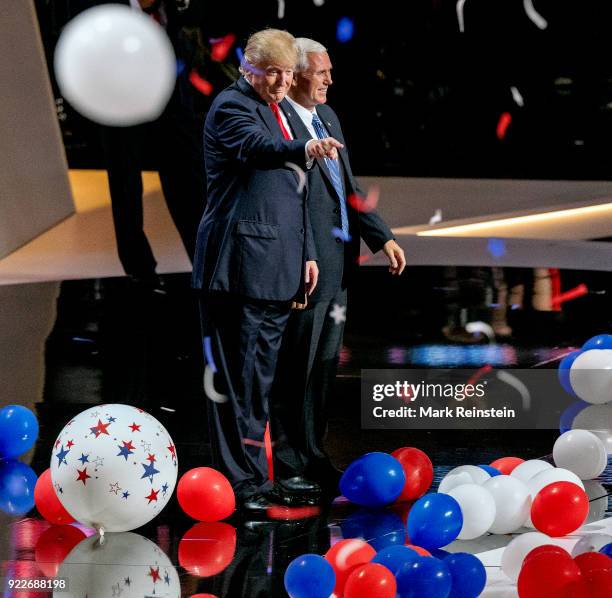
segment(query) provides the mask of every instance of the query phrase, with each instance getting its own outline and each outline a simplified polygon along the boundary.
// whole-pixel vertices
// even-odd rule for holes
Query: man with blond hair
[[[218,95],[211,107],[205,123],[204,148],[208,186],[208,203],[199,227],[193,272],[194,287],[201,290],[200,299],[203,336],[208,370],[218,374],[213,378],[218,389],[209,394],[209,419],[214,465],[228,477],[243,508],[253,511],[265,510],[270,504],[264,494],[269,486],[264,436],[268,415],[268,396],[275,370],[277,354],[293,300],[312,293],[316,287],[318,275],[317,258],[305,203],[306,197],[294,166],[307,170],[316,158],[336,159],[342,144],[330,137],[314,140],[294,139],[278,106],[290,88],[297,59],[296,40],[286,31],[268,29],[252,34],[247,43],[241,68],[242,77]]]

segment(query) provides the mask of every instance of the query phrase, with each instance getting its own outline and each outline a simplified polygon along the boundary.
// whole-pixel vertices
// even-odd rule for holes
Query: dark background
[[[286,0],[285,19],[278,20],[276,0],[241,2],[202,0],[201,32],[206,46],[209,39],[233,33],[237,36],[236,46],[243,47],[249,34],[267,26],[286,29],[298,36],[312,37],[327,46],[335,68],[330,103],[340,116],[351,151],[354,169],[358,175],[455,177],[573,179],[609,179],[612,130],[612,54],[609,41],[612,27],[612,3],[604,1],[533,0],[536,9],[549,25],[542,31],[526,16],[522,0],[467,0],[464,7],[465,34],[459,32],[455,0],[427,0],[358,2],[328,0],[319,8],[310,0]],[[62,126],[71,167],[102,167],[100,151],[90,125],[65,105]],[[35,0],[49,61],[62,25],[87,4],[86,0]],[[214,85],[216,94],[231,82],[219,73],[219,65],[208,62],[200,70]],[[343,16],[354,20],[354,36],[343,44],[337,40],[337,23]],[[502,140],[495,134],[502,113],[510,114],[511,122]],[[523,108],[512,99],[511,86],[517,87],[524,100]],[[230,66],[239,65],[233,49],[225,60]],[[204,114],[211,98],[201,97],[201,110]]]

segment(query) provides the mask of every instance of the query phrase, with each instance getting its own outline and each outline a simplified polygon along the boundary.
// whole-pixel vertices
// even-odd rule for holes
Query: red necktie
[[[281,129],[284,138],[290,141],[291,137],[284,125],[282,121],[279,108],[277,103],[270,103],[270,107]]]

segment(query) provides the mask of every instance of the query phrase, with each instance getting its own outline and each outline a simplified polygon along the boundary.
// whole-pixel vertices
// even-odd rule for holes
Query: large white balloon
[[[501,567],[506,576],[514,582],[517,581],[524,560],[528,553],[536,547],[548,544],[558,545],[557,540],[539,532],[529,532],[520,535],[513,539],[504,550],[502,557]]]
[[[587,524],[600,521],[605,518],[605,514],[607,510],[608,502],[607,492],[603,485],[594,480],[588,480],[584,482],[585,486],[585,491],[589,500],[589,512],[585,521],[584,524]]]
[[[520,463],[510,474],[511,476],[520,480],[526,483],[534,476],[544,470],[552,469],[553,465],[545,461],[537,459],[529,460]]]
[[[107,4],[84,11],[67,24],[58,41],[55,52],[54,65],[58,84],[63,95],[75,109],[92,120],[106,125],[127,126],[153,120],[161,114],[173,91],[176,75],[176,62],[172,46],[163,28],[142,12],[118,4]]]
[[[612,401],[612,349],[594,349],[583,352],[575,359],[570,369],[570,383],[576,395],[585,401],[594,404],[604,404]]]
[[[524,525],[530,514],[532,499],[526,484],[519,479],[507,475],[493,476],[481,486],[490,493],[496,505],[496,513],[494,521],[489,530],[492,534],[507,534],[515,531]]]
[[[111,597],[132,598],[141,598],[145,596],[154,596],[158,598],[180,598],[181,594],[179,576],[167,555],[153,542],[135,533],[106,534],[101,540],[98,534],[82,540],[68,555],[60,566],[58,577],[68,579],[68,591],[53,594],[57,598],[107,598]]]
[[[473,484],[463,484],[452,489],[447,494],[452,497],[459,503],[463,517],[463,524],[460,532],[458,536],[458,540],[471,540],[479,537],[486,533],[494,522],[496,513],[496,504],[491,494],[481,485]]]
[[[596,533],[592,534],[588,534],[579,539],[572,549],[572,556],[574,557],[587,552],[597,552],[604,546],[612,541],[612,535],[601,533]]]
[[[596,478],[605,470],[607,463],[607,453],[605,447],[598,437],[586,430],[569,430],[560,436],[556,441],[553,448],[553,457],[556,465],[573,472],[582,480],[590,480]]]
[[[612,454],[612,403],[602,405],[592,405],[582,410],[574,419],[572,426],[573,429],[583,429],[591,431],[600,438],[606,447],[608,454]]]
[[[68,422],[56,440],[51,459],[51,476],[59,501],[74,518],[87,526],[112,532],[134,530],[150,521],[162,510],[172,495],[177,479],[177,458],[174,443],[165,428],[151,415],[135,407],[119,404],[106,404],[87,409]]]
[[[451,489],[463,484],[482,484],[491,477],[490,474],[483,469],[473,465],[464,465],[456,467],[449,471],[441,481],[438,490],[439,493],[448,493]]]
[[[528,488],[532,497],[535,498],[536,494],[546,486],[555,482],[564,481],[574,483],[584,490],[584,484],[576,474],[564,468],[553,468],[542,471],[531,478],[527,483]]]

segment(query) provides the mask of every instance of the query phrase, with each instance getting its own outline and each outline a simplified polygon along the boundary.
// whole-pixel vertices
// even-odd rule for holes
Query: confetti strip
[[[539,29],[543,30],[547,28],[548,24],[546,20],[535,10],[532,0],[523,0],[524,8],[526,13],[529,18]]]
[[[464,16],[463,11],[466,0],[458,0],[456,7],[457,16],[459,28],[460,33],[465,33],[464,22]]]
[[[278,2],[278,9],[277,18],[279,19],[283,19],[285,15],[285,0],[277,0]]]
[[[512,121],[512,117],[509,112],[505,112],[501,114],[501,115],[497,125],[496,134],[499,140],[503,140],[506,136],[507,130]]]
[[[190,71],[189,80],[193,86],[204,95],[208,96],[213,92],[213,87],[211,83],[204,79],[194,70]]]
[[[430,219],[429,221],[429,225],[433,225],[437,224],[442,221],[442,210],[440,209],[436,209],[434,214]]]
[[[349,205],[359,212],[367,213],[376,209],[379,199],[380,191],[378,187],[374,186],[368,189],[367,196],[364,198],[356,194],[349,195],[348,200]]]
[[[304,171],[297,165],[291,162],[285,162],[285,165],[295,171],[299,179],[297,190],[298,194],[302,193],[306,184],[306,177]]]
[[[337,40],[341,43],[345,43],[351,40],[354,34],[354,24],[353,20],[348,17],[342,17],[337,24],[337,28],[336,32]]]
[[[313,0],[313,4],[317,7],[321,7],[325,2],[325,0]]]
[[[495,334],[491,326],[482,321],[468,322],[465,327],[466,331],[471,334],[481,333],[485,335],[489,340],[493,340],[495,338]]]
[[[575,299],[588,294],[588,289],[584,283],[582,283],[575,288],[562,293],[552,297],[552,307],[556,308],[560,307],[562,303]]]
[[[219,404],[227,402],[228,398],[227,396],[217,392],[214,387],[214,372],[208,363],[205,367],[204,378],[204,391],[208,398],[214,402]]]
[[[204,344],[204,351],[207,364],[209,364],[214,374],[217,370],[213,357],[211,337],[206,336],[203,340]]]
[[[524,100],[520,92],[517,87],[513,86],[512,85],[510,89],[512,94],[513,99],[515,102],[519,107],[523,107],[524,105]]]
[[[497,374],[497,378],[501,381],[506,383],[516,389],[520,393],[522,400],[522,407],[524,411],[529,411],[531,406],[530,393],[524,383],[515,376],[505,371],[499,371]]]
[[[208,40],[212,44],[211,57],[213,61],[221,62],[225,60],[231,48],[236,40],[236,34],[230,33],[221,38],[213,39]]]
[[[486,364],[486,365],[479,369],[468,379],[467,384],[469,385],[473,385],[482,377],[489,372],[493,370],[493,368],[490,364]]]
[[[367,255],[359,255],[357,258],[357,264],[361,265],[362,264],[370,260],[371,258],[371,256]]]

